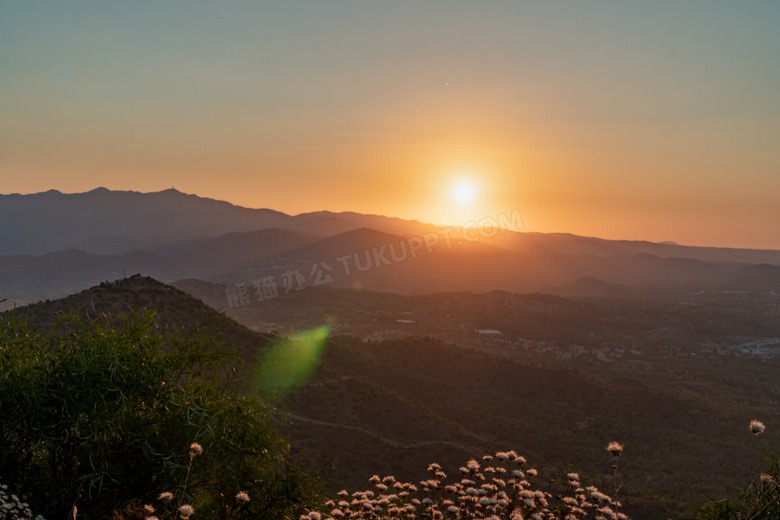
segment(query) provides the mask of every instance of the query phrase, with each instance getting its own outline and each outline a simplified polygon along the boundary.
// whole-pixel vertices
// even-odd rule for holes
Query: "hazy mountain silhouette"
[[[85,193],[65,194],[55,190],[29,195],[12,194],[0,196],[0,254],[39,254],[70,247],[79,247],[95,253],[119,254],[138,247],[140,240],[158,244],[196,237],[213,238],[230,232],[245,232],[271,228],[279,228],[320,235],[329,235],[364,226],[369,222],[373,228],[391,230],[412,229],[417,233],[432,226],[388,217],[343,213],[320,212],[295,216],[268,209],[253,209],[236,206],[227,202],[185,194],[173,189],[152,193],[142,193],[131,191],[112,191],[101,187]]]
[[[764,291],[769,290],[780,290],[780,266],[763,264],[745,266],[737,271],[729,282],[731,288],[738,290]]]
[[[710,262],[734,262],[780,264],[780,250],[746,249],[715,247],[686,246],[667,241],[658,243],[636,240],[610,240],[593,237],[587,237],[564,233],[546,233],[524,232],[526,233],[499,234],[493,239],[486,240],[494,243],[500,247],[520,252],[533,251],[537,253],[607,256],[623,256],[645,254],[663,258],[687,258]]]
[[[316,271],[322,271],[322,276],[331,278],[334,287],[359,287],[380,291],[403,293],[431,292],[445,290],[476,290],[511,281],[511,277],[499,273],[493,268],[511,261],[512,253],[487,244],[477,243],[448,247],[444,240],[428,245],[419,237],[409,238],[368,228],[360,228],[323,239],[243,267],[220,276],[221,280],[247,281],[263,276],[272,275],[279,276],[288,270],[299,270],[305,278],[311,277],[316,284]]]
[[[497,289],[519,292],[542,291],[589,295],[648,294],[662,291],[737,290],[762,291],[780,290],[780,251],[695,247],[642,241],[610,240],[559,233],[502,232],[470,242],[458,239],[459,229],[450,231],[451,243],[433,225],[382,216],[322,211],[292,216],[269,209],[247,209],[224,202],[168,190],[147,194],[101,188],[80,194],[63,194],[55,190],[34,195],[0,195],[0,275],[0,296],[18,304],[58,296],[136,271],[169,282],[188,277],[223,283],[246,283],[270,275],[279,283],[285,272],[298,271],[308,286],[327,283],[337,287],[361,287],[378,291],[413,294],[447,291],[485,292]]]
[[[134,251],[118,255],[93,255],[80,250],[68,249],[38,256],[26,255],[0,256],[0,297],[9,299],[9,305],[26,303],[65,295],[105,281],[119,279],[126,275],[141,272],[154,276],[175,277],[179,274],[175,266],[169,260],[148,252]]]
[[[306,235],[293,231],[272,228],[240,233],[230,233],[213,238],[193,240],[179,244],[157,247],[152,250],[170,259],[194,275],[227,271],[260,260],[282,254],[318,240],[319,236]]]
[[[98,237],[123,236],[140,239],[156,236],[184,237],[217,235],[233,231],[246,231],[283,224],[290,216],[273,210],[241,208],[226,202],[184,194],[173,189],[152,193],[141,193],[129,191],[111,191],[104,188],[98,188],[87,193],[64,194],[54,190],[42,193],[27,195],[0,195],[0,215],[7,216],[0,225],[0,236],[16,234],[36,237],[61,247]]]

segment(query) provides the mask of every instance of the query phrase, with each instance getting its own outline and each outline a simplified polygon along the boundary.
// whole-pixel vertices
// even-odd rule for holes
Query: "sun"
[[[457,202],[462,204],[466,204],[470,202],[475,198],[477,191],[475,186],[473,183],[466,181],[460,181],[453,186],[451,192],[452,199]]]

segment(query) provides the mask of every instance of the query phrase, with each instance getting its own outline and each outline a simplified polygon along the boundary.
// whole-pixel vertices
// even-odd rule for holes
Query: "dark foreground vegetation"
[[[252,518],[286,518],[315,503],[314,480],[291,454],[289,445],[274,431],[275,412],[240,388],[234,375],[235,355],[227,345],[217,343],[206,334],[208,324],[188,330],[160,329],[152,312],[85,321],[76,315],[64,316],[49,330],[35,331],[13,316],[1,319],[0,376],[0,480],[45,518],[67,518],[74,510],[83,519],[107,519],[126,508],[155,502],[160,493],[172,492],[177,503],[193,505],[200,518],[225,518],[240,491],[253,498],[241,510]],[[190,469],[190,444],[197,443],[204,449]]]
[[[619,518],[652,519],[690,517],[699,520],[780,519],[777,457],[771,451],[777,431],[771,406],[760,413],[751,389],[741,389],[742,373],[775,385],[773,357],[756,364],[743,355],[713,356],[703,365],[679,356],[664,369],[579,357],[546,356],[541,349],[508,350],[503,343],[479,343],[476,348],[460,348],[434,338],[419,337],[367,342],[350,336],[331,337],[312,373],[281,398],[268,402],[268,387],[243,375],[269,375],[260,366],[274,338],[250,331],[170,287],[148,279],[134,278],[0,317],[0,485],[0,518],[32,518],[32,512],[48,518],[103,518],[121,520],[140,518],[289,518],[310,517],[457,519],[476,518]],[[684,371],[687,382],[711,373],[724,378],[720,387],[708,380],[709,395],[668,392],[673,371]],[[619,462],[603,448],[612,439],[627,444]],[[717,489],[683,502],[671,489],[701,490]],[[337,472],[321,479],[326,457],[337,457]],[[369,490],[337,493],[343,487],[355,489],[374,473]],[[767,419],[766,432],[747,422],[746,415]],[[519,455],[525,455],[539,471],[529,471]],[[275,407],[291,410],[289,422]],[[317,464],[300,453],[310,449]],[[153,305],[160,311],[132,312]]]

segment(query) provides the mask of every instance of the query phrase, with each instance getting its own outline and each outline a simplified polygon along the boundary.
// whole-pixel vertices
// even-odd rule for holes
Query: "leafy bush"
[[[230,499],[240,491],[247,491],[253,500],[245,506],[246,513],[267,518],[288,517],[313,495],[313,483],[291,456],[288,444],[272,430],[272,411],[254,398],[241,395],[234,373],[235,354],[214,340],[210,322],[186,332],[159,329],[152,311],[142,315],[116,316],[89,323],[74,315],[65,316],[46,334],[34,331],[12,315],[0,319],[0,477],[38,512],[49,518],[66,518],[76,506],[80,519],[111,518],[112,512],[137,503],[149,503],[165,490],[183,494],[182,483],[188,478],[185,499],[207,518],[224,517]],[[194,441],[206,448],[199,461],[187,476],[191,460],[188,448]]]

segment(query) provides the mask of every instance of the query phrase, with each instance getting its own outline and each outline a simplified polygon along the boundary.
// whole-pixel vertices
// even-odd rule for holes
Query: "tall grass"
[[[765,465],[765,471],[760,470],[756,471],[756,478],[741,495],[722,499],[714,499],[700,507],[692,518],[696,520],[780,520],[780,488],[777,483],[780,476],[780,459],[776,453],[769,455],[769,460]],[[765,432],[766,428],[763,422],[753,419],[749,425],[749,430],[752,435],[752,448],[757,448],[758,437]]]

